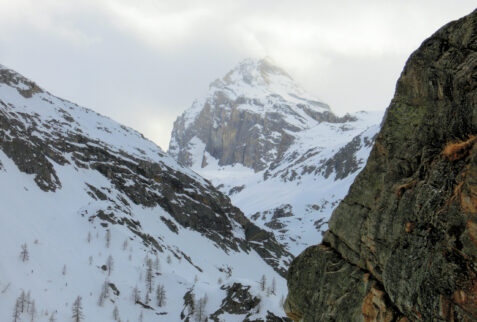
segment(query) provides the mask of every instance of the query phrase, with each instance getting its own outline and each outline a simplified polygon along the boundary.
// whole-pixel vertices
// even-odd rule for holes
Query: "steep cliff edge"
[[[449,23],[424,42],[409,59],[397,84],[396,93],[387,111],[381,131],[377,137],[366,166],[353,183],[348,194],[333,213],[322,244],[308,248],[291,265],[288,275],[289,294],[285,306],[288,315],[298,321],[475,321],[477,317],[477,149],[474,145],[477,132],[477,10],[462,19]]]

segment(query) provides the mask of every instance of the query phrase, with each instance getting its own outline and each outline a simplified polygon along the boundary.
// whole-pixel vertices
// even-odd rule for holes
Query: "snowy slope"
[[[174,158],[208,179],[222,191],[230,196],[232,203],[238,207],[259,226],[273,232],[277,238],[292,254],[299,254],[305,247],[321,242],[321,233],[327,229],[326,224],[334,208],[347,192],[356,175],[364,166],[382,117],[382,112],[361,112],[341,117],[334,115],[327,105],[318,101],[301,89],[287,74],[267,60],[245,60],[220,80],[213,81],[204,99],[198,100],[176,120],[170,144],[169,152]]]
[[[198,320],[199,307],[203,307],[204,315],[215,321],[241,321],[246,318],[266,320],[283,315],[280,303],[286,287],[282,275],[291,257],[277,243],[272,236],[253,224],[206,180],[180,165],[140,134],[92,111],[53,96],[18,74],[0,65],[0,195],[1,209],[0,242],[1,246],[0,277],[0,321],[14,320],[16,302],[26,304],[17,321],[30,321],[32,314],[35,321],[71,321],[73,302],[81,296],[84,321],[163,321]],[[166,301],[161,307],[156,301],[156,288],[164,286]],[[247,300],[237,304],[236,296],[239,292]],[[263,275],[267,281],[264,291],[259,284]],[[29,301],[20,301],[22,292],[28,295]],[[133,299],[135,287],[141,294]],[[113,312],[117,306],[118,315],[114,318]]]

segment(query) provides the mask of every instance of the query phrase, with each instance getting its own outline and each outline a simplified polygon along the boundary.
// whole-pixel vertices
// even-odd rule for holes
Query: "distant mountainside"
[[[477,63],[477,9],[470,14],[443,27],[425,41],[409,58],[397,84],[395,95],[386,113],[382,128],[377,137],[365,168],[357,177],[346,196],[333,213],[322,244],[308,248],[293,261],[288,274],[289,292],[285,306],[288,315],[296,321],[477,321]]]
[[[382,117],[382,112],[359,112],[352,115],[338,116],[333,113],[328,105],[313,97],[304,90],[284,71],[268,59],[254,60],[247,58],[223,77],[211,83],[207,95],[197,100],[175,121],[168,152],[180,163],[191,168],[209,180],[223,192],[229,195],[234,205],[238,207],[259,226],[273,232],[279,241],[285,245],[291,253],[297,254],[309,245],[319,243],[322,237],[318,232],[326,230],[327,222],[332,210],[344,196],[359,170],[364,166]]]
[[[153,143],[137,132],[96,113],[54,96],[12,70],[0,66],[0,201],[2,205],[0,232],[1,255],[0,268],[0,320],[5,321],[70,321],[74,308],[81,308],[86,321],[203,321],[206,316],[212,321],[280,321],[283,314],[280,303],[285,291],[284,273],[292,257],[275,239],[273,235],[252,224],[230,200],[199,175],[181,166]]]

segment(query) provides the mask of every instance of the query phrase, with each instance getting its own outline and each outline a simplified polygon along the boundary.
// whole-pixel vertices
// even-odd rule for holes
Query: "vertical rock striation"
[[[410,57],[397,84],[396,91],[365,168],[357,177],[348,194],[333,213],[322,245],[307,248],[292,264],[288,274],[289,293],[285,308],[291,318],[303,321],[474,321],[477,317],[477,150],[474,146],[477,129],[477,10],[462,19],[449,23],[424,42]]]

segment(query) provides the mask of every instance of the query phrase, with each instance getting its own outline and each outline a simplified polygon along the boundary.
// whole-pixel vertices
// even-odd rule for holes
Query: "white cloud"
[[[15,33],[20,29],[30,29],[56,37],[61,41],[68,42],[76,46],[91,46],[101,41],[101,38],[89,34],[79,26],[75,24],[80,20],[78,16],[82,14],[88,15],[95,9],[91,6],[94,2],[87,0],[76,3],[71,1],[51,0],[43,0],[39,1],[27,0],[18,0],[12,1],[4,0],[0,0],[0,27],[1,25],[0,35],[4,37],[15,37]]]
[[[212,12],[202,8],[197,8],[177,10],[166,10],[162,7],[140,6],[137,2],[121,1],[115,1],[111,0],[107,2],[107,10],[111,16],[111,22],[123,32],[132,33],[137,37],[144,40],[150,45],[159,49],[163,49],[169,46],[175,46],[185,40],[190,33],[198,27],[200,23],[208,18]],[[144,2],[138,3],[143,4]]]
[[[422,41],[447,22],[465,15],[475,8],[475,0],[446,1],[442,0],[361,1],[283,0],[133,0],[0,0],[0,62],[23,73],[54,93],[92,108],[138,129],[166,148],[173,119],[191,104],[193,99],[205,91],[210,81],[223,75],[240,60],[249,56],[255,57],[270,56],[314,94],[331,104],[332,108],[341,112],[363,109],[381,109],[386,107],[393,94],[395,82],[408,56]]]

